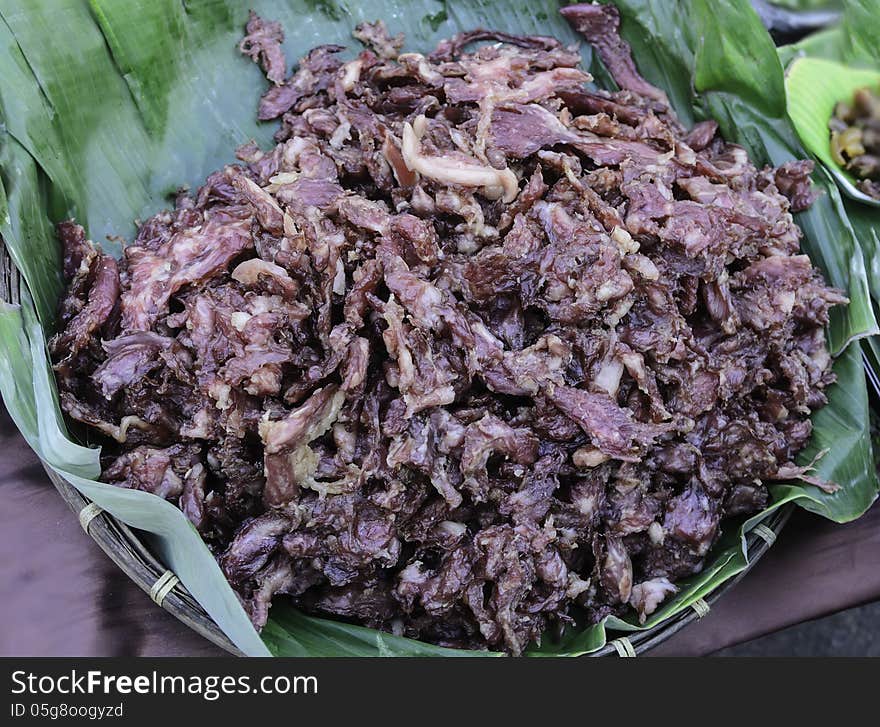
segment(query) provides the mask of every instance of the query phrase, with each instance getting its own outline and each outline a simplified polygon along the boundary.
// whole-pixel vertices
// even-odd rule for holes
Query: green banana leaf
[[[108,251],[119,252],[118,238],[132,236],[135,221],[157,212],[180,185],[197,186],[209,172],[233,160],[233,148],[251,138],[269,146],[274,126],[254,122],[256,104],[265,84],[258,69],[235,51],[250,7],[285,24],[287,56],[293,60],[318,43],[338,42],[351,45],[350,31],[358,21],[384,18],[393,32],[405,31],[410,49],[424,50],[451,33],[476,26],[554,35],[570,43],[577,40],[550,0],[360,0],[129,0],[0,0],[0,233],[24,281],[20,305],[0,307],[0,392],[19,429],[44,462],[117,518],[151,533],[159,554],[234,643],[248,655],[483,656],[496,654],[447,649],[301,613],[279,600],[263,633],[258,637],[208,551],[182,513],[158,497],[98,484],[98,452],[73,441],[64,427],[45,350],[45,335],[53,330],[55,305],[61,288],[59,255],[52,224],[74,215]],[[684,121],[717,118],[726,137],[745,145],[757,162],[778,163],[805,155],[787,119],[782,66],[773,43],[746,0],[667,2],[663,0],[617,0],[641,72],[666,90]],[[847,344],[877,332],[863,253],[832,180],[817,173],[816,183],[825,193],[814,208],[797,217],[805,233],[804,248],[833,284],[847,291],[852,303],[836,313],[828,332],[838,378],[828,405],[814,417],[814,436],[803,462],[830,448],[817,464],[818,475],[842,485],[833,496],[807,484],[773,486],[771,510],[791,501],[841,523],[857,517],[876,499],[878,484],[872,458],[866,385],[858,347]],[[572,628],[557,641],[529,650],[531,655],[580,655],[603,647],[608,632],[649,628],[687,607],[748,566],[743,535],[766,515],[766,511],[738,525],[729,523],[706,568],[643,626],[616,618],[588,628]],[[602,86],[610,82],[586,45],[582,56]]]
[[[880,25],[878,21],[880,5],[877,0],[847,0],[838,3],[842,12],[840,21],[830,28],[810,35],[796,43],[780,48],[779,52],[785,67],[794,57],[805,56],[824,58],[848,63],[867,68],[876,68],[880,49]]]
[[[839,9],[846,0],[770,0],[769,4],[775,6],[792,10]]]
[[[848,93],[854,90],[854,79],[864,85],[877,84],[880,76],[880,0],[850,0],[845,4],[840,23],[832,29],[808,37],[799,43],[779,48],[779,54],[787,71],[788,102],[790,107],[799,105],[802,97],[808,98],[802,105],[809,107],[809,99],[817,95],[816,89],[810,86],[813,80],[819,88],[828,82],[823,63],[830,62],[842,65],[851,70],[849,74],[840,73],[839,67],[830,71],[838,80],[840,88],[835,89],[834,95],[841,99],[845,94],[838,95],[841,88]],[[851,200],[845,200],[847,213],[868,259],[875,253],[873,238],[880,234],[880,212]],[[808,149],[827,167],[829,162],[824,153],[828,146],[820,143],[818,125],[799,110],[789,110]],[[872,286],[880,283],[880,268],[875,268],[869,261],[869,282]],[[799,67],[796,77],[792,78],[792,70],[796,63]],[[801,84],[802,88],[792,89],[792,84]],[[820,119],[824,131],[827,119]],[[803,115],[803,120],[793,118]]]
[[[850,0],[844,4],[840,22],[834,27],[806,38],[800,42],[779,49],[779,55],[786,69],[786,85],[789,114],[800,137],[808,150],[837,182],[845,189],[853,183],[830,157],[827,124],[835,102],[851,95],[857,87],[880,84],[880,0]],[[866,263],[869,288],[876,310],[880,302],[880,208],[862,202],[849,196],[842,201]],[[876,337],[871,337],[862,342],[868,362],[874,372],[880,373],[880,343]]]

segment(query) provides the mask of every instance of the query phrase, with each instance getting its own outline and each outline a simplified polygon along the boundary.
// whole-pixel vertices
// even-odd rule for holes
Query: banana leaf
[[[792,10],[840,9],[846,0],[769,0],[769,5]]]
[[[856,88],[867,85],[876,86],[880,79],[880,0],[851,0],[844,5],[840,22],[828,30],[809,36],[800,42],[780,48],[779,55],[786,68],[786,90],[789,113],[801,139],[809,151],[844,188],[852,181],[841,177],[842,173],[830,157],[827,123],[835,102],[851,95]],[[850,197],[843,199],[845,209],[866,262],[869,287],[876,311],[880,301],[880,209]],[[880,380],[880,344],[875,336],[863,341],[868,364]]]
[[[266,627],[258,637],[209,552],[181,512],[158,497],[98,484],[98,452],[71,439],[61,416],[44,344],[55,325],[55,305],[61,289],[59,253],[51,225],[74,215],[108,251],[119,253],[119,239],[132,236],[135,222],[160,210],[180,185],[196,187],[209,172],[233,160],[233,148],[251,138],[268,147],[274,126],[254,122],[256,104],[265,84],[258,69],[235,51],[249,8],[285,24],[287,57],[294,60],[315,44],[335,42],[351,45],[350,31],[358,21],[384,18],[393,32],[405,31],[410,49],[423,50],[456,31],[483,25],[511,32],[547,34],[577,42],[552,0],[383,0],[241,0],[0,0],[0,233],[24,281],[20,305],[0,307],[0,391],[15,422],[43,462],[116,517],[149,533],[157,552],[235,644],[247,654],[298,656],[485,656],[493,653],[446,649],[339,622],[304,615],[278,599]],[[746,0],[667,2],[663,0],[618,0],[624,31],[643,74],[666,90],[685,123],[710,116],[718,119],[725,137],[745,145],[758,163],[778,163],[805,155],[787,119],[782,66],[771,39]],[[839,382],[830,390],[830,403],[814,417],[814,438],[802,462],[829,448],[817,464],[818,475],[842,486],[833,496],[805,483],[773,486],[771,510],[791,501],[841,523],[858,517],[875,500],[879,484],[873,467],[865,378],[855,340],[877,333],[863,254],[834,183],[819,173],[815,182],[825,192],[815,207],[797,217],[805,233],[804,248],[833,284],[847,291],[852,303],[834,315],[828,334]],[[743,535],[766,515],[766,511],[739,524],[728,524],[704,571],[682,585],[680,592],[644,625],[619,619],[569,629],[560,639],[529,650],[535,656],[586,654],[604,646],[608,632],[655,627],[748,566]],[[611,83],[585,44],[582,56],[602,86]]]
[[[796,43],[779,48],[780,57],[786,67],[793,58],[801,56],[818,57],[852,64],[860,67],[876,69],[880,50],[880,25],[878,21],[880,6],[879,0],[848,0],[838,3],[841,11],[840,21],[827,29],[811,35]]]

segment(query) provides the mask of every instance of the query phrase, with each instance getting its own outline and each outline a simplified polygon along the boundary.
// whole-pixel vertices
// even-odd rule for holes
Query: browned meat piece
[[[581,33],[596,50],[605,65],[620,88],[660,102],[664,106],[668,106],[668,100],[665,93],[645,81],[638,72],[632,57],[630,47],[618,34],[620,20],[618,9],[611,4],[580,4],[563,7],[560,11],[577,32]]]
[[[265,92],[259,103],[258,117],[261,121],[277,118],[293,108],[300,102],[319,92],[324,91],[330,86],[336,73],[342,64],[336,55],[345,48],[335,45],[324,45],[311,50],[307,56],[301,60],[297,71],[280,85],[275,85]]]
[[[167,448],[157,448],[141,445],[115,459],[104,471],[102,476],[105,481],[122,486],[154,494],[165,499],[175,499],[184,491],[184,479],[193,465],[193,457],[197,462],[199,448],[187,445],[177,445]]]
[[[814,163],[808,159],[794,162],[788,162],[773,171],[773,179],[780,193],[790,200],[792,212],[798,212],[808,208],[815,200],[817,194],[811,187],[810,176],[814,167]]]
[[[251,11],[246,28],[246,35],[239,44],[240,51],[259,63],[268,79],[277,85],[282,83],[286,75],[286,60],[281,45],[284,40],[284,33],[280,23],[263,21],[255,12]]]
[[[404,44],[404,37],[401,33],[393,37],[389,34],[386,24],[380,19],[373,23],[364,22],[355,27],[353,35],[365,45],[373,50],[380,58],[389,59],[394,59],[398,57]]]
[[[675,497],[668,503],[664,523],[664,529],[669,536],[685,543],[698,555],[702,556],[706,554],[716,535],[719,517],[716,503],[711,500],[701,486],[695,483],[691,485],[682,494]]]
[[[164,364],[159,355],[159,351],[168,347],[173,343],[173,339],[167,338],[152,332],[139,332],[106,341],[104,345],[107,357],[95,371],[92,378],[99,385],[104,398],[110,400],[120,391]]]
[[[125,272],[127,285],[121,299],[122,329],[126,331],[144,331],[149,329],[157,319],[166,312],[169,299],[182,287],[205,282],[224,272],[231,261],[253,244],[250,233],[250,215],[241,208],[229,208],[221,214],[215,212],[198,225],[177,233],[155,250],[137,246],[128,246],[125,251]]]
[[[674,581],[699,571],[730,516],[755,513],[768,502],[767,482],[796,477],[832,490],[795,463],[833,376],[823,333],[830,307],[846,302],[798,251],[800,234],[791,214],[812,202],[809,161],[758,171],[742,149],[719,138],[711,119],[684,130],[660,91],[639,77],[611,6],[566,7],[562,12],[594,47],[623,90],[588,90],[578,51],[555,40],[476,30],[442,42],[433,54],[402,53],[403,41],[379,21],[355,29],[369,49],[347,62],[338,45],[313,48],[286,79],[281,27],[251,14],[240,49],[260,64],[272,84],[260,101],[259,118],[281,118],[273,150],[248,143],[236,151],[241,163],[212,173],[200,190],[142,224],[118,267],[72,221],[59,224],[67,289],[60,306],[61,329],[50,345],[66,414],[107,437],[105,481],[155,494],[177,504],[206,540],[255,625],[265,626],[273,598],[287,598],[299,608],[434,643],[520,653],[549,630],[613,615],[646,620],[676,589]]]
[[[270,511],[260,516],[246,521],[240,527],[220,559],[220,565],[230,582],[236,584],[243,583],[254,576],[266,563],[271,556],[280,548],[283,536],[288,532],[292,524],[289,518],[277,512]]]
[[[491,40],[514,45],[523,48],[536,51],[555,51],[562,48],[561,43],[554,38],[542,36],[519,36],[497,31],[479,29],[458,34],[449,39],[441,41],[431,56],[432,61],[451,61],[461,54],[465,47],[472,43],[484,40]],[[575,55],[569,65],[574,65],[580,61]]]
[[[565,386],[552,386],[548,391],[548,397],[560,410],[577,423],[592,440],[598,449],[610,457],[625,460],[636,460],[639,452],[650,446],[655,438],[671,428],[665,425],[656,425],[640,422],[633,417],[633,413],[619,406],[612,397],[605,393],[600,394]]]
[[[49,348],[60,374],[64,376],[69,366],[85,348],[92,344],[95,337],[108,322],[118,303],[120,288],[118,268],[116,261],[86,241],[83,228],[69,221],[58,224],[58,233],[63,245],[63,271],[68,284],[64,299],[60,302],[60,318],[64,328],[49,342]]]

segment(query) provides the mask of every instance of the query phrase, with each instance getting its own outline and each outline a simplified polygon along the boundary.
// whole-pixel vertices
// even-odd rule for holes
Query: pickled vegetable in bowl
[[[880,91],[867,87],[856,90],[852,102],[840,101],[835,107],[834,114],[829,122],[831,133],[830,143],[832,156],[837,164],[845,168],[858,178],[857,188],[874,199],[880,199]]]
[[[877,111],[880,86],[880,70],[856,68],[840,63],[819,58],[803,57],[793,62],[786,72],[787,109],[792,122],[803,144],[826,168],[846,195],[863,203],[880,206],[880,199],[867,189],[876,189],[877,157],[876,146],[870,146],[876,151],[870,152],[864,145],[877,145]],[[855,118],[865,119],[856,123]]]

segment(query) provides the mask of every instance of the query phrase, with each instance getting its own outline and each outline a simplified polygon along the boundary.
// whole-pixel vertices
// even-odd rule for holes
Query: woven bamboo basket
[[[83,528],[113,562],[159,605],[187,626],[231,654],[242,655],[201,606],[150,550],[141,535],[99,508],[81,495],[75,487],[46,466],[47,476],[78,518]],[[723,596],[769,549],[781,531],[793,508],[790,504],[775,511],[747,535],[748,569],[723,584],[708,597],[697,602],[694,607],[671,618],[651,629],[609,639],[605,647],[589,656],[634,656],[645,652],[661,643],[695,620],[703,617],[715,601]],[[19,303],[22,281],[0,237],[0,299],[9,303]]]

